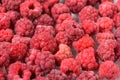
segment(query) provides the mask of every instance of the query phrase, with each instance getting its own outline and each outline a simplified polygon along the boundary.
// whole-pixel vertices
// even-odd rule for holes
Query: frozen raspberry
[[[89,34],[94,33],[99,31],[99,29],[95,22],[91,20],[84,20],[81,25],[85,32],[85,33]]]
[[[65,25],[64,27],[63,23],[59,24],[55,24],[57,25],[55,26],[56,32],[66,31],[65,30]]]
[[[98,64],[96,58],[95,59],[96,55],[94,48],[90,47],[88,48],[87,48],[83,50],[76,56],[76,60],[80,63],[83,69],[90,70],[96,70],[98,68]]]
[[[74,41],[73,44],[74,48],[79,52],[84,49],[90,47],[94,47],[94,40],[92,39],[93,38],[88,35],[85,35],[77,41]]]
[[[100,65],[99,70],[99,76],[101,79],[114,80],[118,80],[118,79],[120,76],[120,70],[118,66],[118,64],[117,66],[114,62],[110,61],[104,61],[106,62],[102,62]]]
[[[99,31],[104,31],[102,32],[107,31],[111,31],[114,26],[114,24],[113,20],[107,17],[102,17],[97,20],[97,24],[99,28]]]
[[[114,34],[111,32],[100,32],[96,34],[96,40],[98,44],[102,43],[107,40],[114,40]]]
[[[52,15],[53,16],[55,20],[56,19],[58,18],[60,14],[67,13],[71,12],[70,11],[68,7],[64,4],[60,3],[57,4],[56,4],[52,7],[51,11]]]
[[[38,1],[34,0],[27,0],[23,2],[20,6],[20,12],[23,17],[31,18],[35,18],[41,15],[42,11],[42,7],[40,3]]]
[[[101,4],[102,3],[107,1],[114,2],[114,0],[100,0]]]
[[[73,56],[72,52],[71,51],[70,47],[64,44],[60,44],[59,47],[59,51],[57,51],[56,55],[55,53],[55,58],[58,64],[62,62],[61,61],[68,58],[72,58]]]
[[[71,77],[71,76],[74,77],[78,76],[81,72],[81,66],[76,60],[72,58],[70,58],[62,60],[60,67],[60,70],[64,73]]]
[[[85,6],[87,2],[87,0],[65,0],[65,4],[70,8],[71,12],[76,13],[80,12],[80,11],[84,6],[85,8]]]
[[[48,80],[68,80],[68,79],[67,75],[56,69],[55,69],[51,70],[51,71],[47,76]]]
[[[42,33],[38,35],[34,35],[32,38],[30,42],[30,47],[33,48],[39,49],[43,51],[47,51],[54,52],[56,49],[57,45],[55,40],[53,36],[48,32],[42,32]]]
[[[12,43],[20,43],[29,44],[31,39],[32,38],[27,37],[23,37],[19,35],[14,35],[14,37],[12,39]]]
[[[5,74],[1,68],[0,69],[0,80],[6,80],[6,78]]]
[[[0,42],[0,49],[5,49],[5,51],[10,43],[8,42]]]
[[[4,5],[6,9],[9,10],[18,10],[19,11],[20,4],[24,1],[22,0],[2,0],[3,7]]]
[[[115,24],[115,27],[120,27],[120,13],[116,13],[118,14],[115,14],[113,20]]]
[[[10,19],[7,15],[6,13],[0,13],[0,31],[2,29],[6,29],[10,27]]]
[[[28,20],[30,19],[24,18],[22,18],[18,20],[15,25],[15,30],[16,34],[23,36],[29,36],[33,35],[34,27],[32,21]]]
[[[16,62],[14,63],[9,66],[8,73],[8,79],[13,80],[30,80],[31,73],[25,64],[20,62]]]
[[[99,9],[98,9],[101,16],[106,17],[108,17],[112,18],[117,12],[117,7],[118,6],[114,5],[114,3],[107,1],[99,5]]]
[[[54,25],[54,21],[52,17],[51,18],[48,14],[44,14],[42,15],[36,19],[35,18],[34,24],[37,25],[44,25],[53,26]]]
[[[27,49],[27,45],[22,43],[12,43],[8,45],[7,50],[8,53],[12,61],[13,60],[19,60],[24,59],[22,58],[26,55]]]
[[[115,52],[114,51],[117,45],[116,41],[114,40],[107,40],[105,41],[99,45],[97,49],[97,53],[101,60],[106,61],[106,60],[110,60],[114,61],[115,59]]]
[[[87,4],[90,5],[96,5],[99,0],[88,0]]]
[[[81,22],[85,20],[89,20],[87,19],[95,21],[98,19],[98,13],[97,9],[93,8],[95,7],[89,6],[87,6],[83,8],[79,13],[79,19]]]
[[[120,42],[120,27],[119,27],[115,30],[114,35],[115,37],[118,42]]]
[[[13,34],[14,35],[12,30],[10,29],[4,29],[6,30],[2,29],[0,31],[0,41],[11,41],[11,39],[13,38]]]
[[[6,12],[6,11],[5,7],[1,4],[0,5],[0,13],[2,13]]]
[[[98,80],[98,75],[97,75],[92,71],[85,71],[83,72],[78,76],[76,80]]]

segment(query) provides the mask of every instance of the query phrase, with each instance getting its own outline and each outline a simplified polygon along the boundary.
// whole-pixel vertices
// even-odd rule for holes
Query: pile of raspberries
[[[0,0],[0,80],[120,80],[120,0],[114,1],[116,0]]]

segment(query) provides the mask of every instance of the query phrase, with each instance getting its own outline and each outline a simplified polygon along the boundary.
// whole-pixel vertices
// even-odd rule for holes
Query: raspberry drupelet
[[[85,35],[77,41],[75,41],[73,42],[73,46],[75,49],[75,50],[79,52],[85,49],[86,48],[90,47],[94,47],[95,42],[94,41],[92,38],[91,36],[90,38],[90,36],[86,34],[87,35]]]
[[[115,26],[116,27],[118,27],[116,28],[120,27],[120,13],[116,13],[118,14],[115,14],[113,19]]]
[[[100,79],[114,80],[118,80],[118,79],[120,76],[120,70],[118,66],[118,64],[117,66],[114,62],[110,61],[104,61],[106,62],[102,62],[100,65],[99,70],[99,75]]]
[[[64,4],[60,3],[57,4],[56,4],[52,7],[51,11],[52,15],[55,20],[59,17],[60,14],[66,13],[70,13],[70,11],[68,7]]]
[[[87,0],[65,0],[65,4],[69,7],[70,11],[74,13],[77,13],[81,11],[81,9],[85,7],[87,3]]]
[[[0,80],[6,80],[6,76],[3,70],[0,68]]]
[[[37,17],[41,15],[42,11],[42,6],[38,1],[34,0],[25,0],[22,4],[21,2],[20,8],[20,12],[23,17],[26,17],[31,19],[32,17],[32,19]]]
[[[18,61],[14,63],[9,66],[8,71],[8,79],[11,80],[22,80],[20,79],[25,80],[30,80],[31,73],[27,67],[26,64],[25,64],[21,62]]]
[[[101,16],[105,17],[109,17],[112,18],[117,12],[117,7],[114,3],[107,1],[105,2],[104,2],[99,5],[99,9],[98,9]]]
[[[98,66],[97,60],[96,57],[96,53],[94,49],[95,48],[90,47],[88,48],[87,48],[83,50],[78,54],[77,53],[76,59],[79,63],[80,65],[81,63],[81,67],[84,69],[89,70],[97,70]]]
[[[79,13],[79,19],[82,23],[84,20],[91,20],[96,21],[98,18],[98,10],[95,8],[89,5],[90,6],[85,6]]]
[[[16,22],[14,30],[15,30],[16,34],[23,36],[32,36],[34,31],[34,26],[32,22],[33,21],[28,20],[30,19],[24,18],[19,19],[17,22]]]
[[[10,29],[1,29],[0,32],[0,42],[4,41],[8,41],[8,42],[12,40],[10,39],[12,39],[14,34],[12,30]]]

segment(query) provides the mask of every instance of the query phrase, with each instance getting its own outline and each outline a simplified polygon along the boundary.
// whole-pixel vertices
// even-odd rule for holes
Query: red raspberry
[[[24,1],[22,0],[2,0],[3,7],[4,5],[6,9],[9,10],[19,10],[20,4]]]
[[[22,58],[26,55],[27,49],[27,45],[22,43],[12,43],[8,45],[7,50],[8,53],[12,61],[13,60],[19,60],[24,59]]]
[[[94,47],[94,43],[95,44],[93,39],[91,39],[93,38],[88,35],[85,35],[77,41],[74,41],[73,44],[74,48],[79,52],[86,48],[90,47]]]
[[[34,20],[34,24],[37,25],[44,25],[53,26],[54,25],[54,21],[52,17],[51,18],[48,14],[44,14],[42,15],[36,19]]]
[[[42,7],[40,3],[38,1],[34,0],[27,0],[23,2],[20,6],[20,12],[23,17],[31,18],[35,18],[41,15],[42,11]]]
[[[114,34],[111,32],[101,32],[100,34],[100,32],[96,34],[96,40],[98,44],[102,43],[107,40],[113,40],[114,38]]]
[[[95,21],[98,19],[98,13],[97,9],[93,8],[95,7],[89,6],[87,6],[83,8],[79,13],[79,19],[82,23],[84,20],[88,20],[89,19]]]
[[[87,48],[82,51],[76,56],[76,60],[80,63],[83,68],[83,69],[92,70],[96,70],[98,68],[98,64],[96,58],[95,59],[96,55],[95,57],[96,54],[94,48],[90,47],[88,48]]]
[[[76,80],[98,80],[98,75],[97,75],[92,71],[85,71],[83,72],[78,76]]]
[[[115,27],[120,27],[120,13],[116,13],[118,14],[115,14],[113,20],[115,24]]]
[[[115,40],[107,40],[105,41],[99,45],[97,49],[97,53],[101,60],[106,61],[106,60],[110,60],[114,61],[115,59],[115,54],[114,49],[116,48],[117,44]]]
[[[8,79],[11,80],[21,80],[19,79],[26,80],[30,80],[31,73],[27,67],[26,64],[22,63],[17,61],[17,62],[14,63],[9,66],[8,73]]]
[[[8,42],[0,42],[0,49],[5,49],[5,51],[10,43]]]
[[[99,29],[95,22],[91,20],[84,20],[81,25],[82,25],[83,30],[84,28],[85,33],[89,34],[94,33],[99,31]]]
[[[65,26],[63,24],[65,23],[60,23],[62,24],[56,24],[55,28],[57,32],[65,31]]]
[[[6,11],[5,7],[1,4],[0,5],[0,13],[2,13],[6,12]]]
[[[114,25],[114,24],[113,20],[107,17],[102,17],[97,20],[97,24],[99,27],[99,31],[104,31],[102,32],[107,31],[111,31],[113,29]]]
[[[119,27],[115,30],[114,35],[115,37],[118,42],[120,42],[120,27]]]
[[[104,61],[106,62],[102,62],[100,65],[99,70],[99,77],[103,80],[103,79],[112,80],[118,80],[118,79],[120,76],[120,69],[119,68],[114,62],[110,61]]]
[[[55,69],[51,70],[51,71],[47,76],[48,80],[68,80],[68,79],[67,75],[56,69]]]
[[[68,58],[72,58],[73,56],[72,52],[71,51],[70,47],[64,44],[60,44],[59,47],[59,51],[57,51],[56,55],[55,53],[55,58],[58,64],[62,62],[61,61]]]
[[[14,35],[12,30],[10,29],[5,29],[7,30],[2,29],[1,31],[0,29],[0,41],[11,41],[11,39],[13,38],[13,34]]]
[[[22,18],[18,20],[15,25],[15,30],[16,34],[23,36],[29,36],[33,35],[34,27],[32,21],[28,20],[30,19],[24,18]]]
[[[6,80],[6,78],[5,74],[1,68],[0,69],[0,80]]]
[[[99,0],[88,0],[87,4],[90,5],[96,5]]]
[[[56,19],[58,18],[60,14],[67,13],[71,12],[70,11],[68,7],[64,4],[60,3],[57,4],[56,4],[52,7],[51,11],[52,15],[53,16],[55,20]]]
[[[119,12],[120,10],[120,0],[117,0],[116,5],[118,9]]]
[[[100,0],[102,3],[107,1],[114,2],[114,0]]]
[[[84,8],[87,2],[87,0],[65,0],[65,4],[70,8],[71,12],[76,13],[80,12],[82,8]]]
[[[99,9],[98,9],[101,16],[106,17],[108,17],[112,18],[117,12],[117,7],[118,6],[114,5],[114,3],[107,1],[99,5]]]

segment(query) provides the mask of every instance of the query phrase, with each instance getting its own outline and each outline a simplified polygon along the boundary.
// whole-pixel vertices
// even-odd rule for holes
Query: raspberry
[[[98,28],[99,29],[95,22],[91,20],[84,20],[81,25],[82,25],[83,30],[84,28],[85,33],[89,34],[93,33],[98,32]]]
[[[8,73],[8,79],[13,80],[21,80],[19,79],[24,80],[30,80],[31,73],[27,67],[26,64],[22,63],[17,61],[17,62],[14,63],[9,66]]]
[[[70,47],[64,44],[60,44],[59,47],[59,51],[57,51],[56,55],[55,53],[55,58],[58,64],[62,62],[61,61],[68,58],[72,58],[73,56],[72,52],[71,51]]]
[[[116,56],[115,55],[116,59],[115,59],[117,62],[117,59],[120,64],[120,43],[117,43],[117,45],[115,49],[115,52]]]
[[[98,75],[97,75],[92,71],[85,71],[83,72],[78,76],[76,80],[98,80]]]
[[[100,0],[88,0],[87,4],[90,5],[88,4],[93,5],[94,5]]]
[[[99,70],[99,76],[101,79],[105,79],[106,78],[108,80],[117,80],[118,76],[119,78],[120,73],[120,69],[119,68],[114,62],[110,61],[104,61],[106,62],[102,62],[100,65]]]
[[[27,49],[27,45],[22,43],[12,43],[8,45],[7,50],[8,53],[12,61],[13,60],[19,60],[24,59],[22,58],[26,55]]]
[[[60,23],[62,24],[56,24],[55,28],[57,32],[65,31],[65,26],[63,24],[65,23]]]
[[[42,15],[36,19],[35,18],[34,24],[37,25],[44,25],[53,26],[54,25],[54,21],[52,17],[51,18],[48,14],[44,14]]]
[[[118,9],[119,12],[120,10],[120,0],[117,0],[116,5]]]
[[[120,27],[119,27],[115,30],[114,35],[115,37],[118,42],[120,42]]]
[[[30,19],[24,18],[22,18],[18,20],[15,25],[15,30],[16,34],[23,36],[29,36],[33,35],[33,31],[34,27],[32,21],[28,20]]]
[[[117,44],[115,40],[107,40],[105,41],[99,45],[97,49],[97,53],[101,60],[106,61],[106,60],[110,60],[114,61],[115,59],[115,54],[114,49],[116,48]]]
[[[9,44],[10,46],[10,43],[8,42],[0,42],[0,49],[5,49],[6,50]]]
[[[34,0],[27,0],[23,2],[20,6],[20,12],[23,17],[31,18],[35,18],[41,15],[42,11],[42,7],[40,3],[38,1]]]
[[[120,13],[116,13],[118,14],[115,14],[113,20],[115,24],[115,27],[120,27]]]
[[[98,44],[102,43],[107,40],[114,40],[114,34],[113,33],[108,31],[109,32],[100,32],[96,34],[96,40]]]
[[[0,41],[11,41],[11,40],[13,36],[14,35],[12,30],[10,29],[5,29],[7,30],[1,29],[0,32]]]
[[[53,16],[55,20],[60,16],[58,15],[65,13],[69,13],[70,11],[68,7],[64,4],[60,3],[57,3],[59,4],[55,4],[52,8],[51,10],[52,16]]]
[[[97,24],[99,27],[99,31],[104,31],[102,32],[107,31],[111,31],[114,26],[114,24],[113,20],[107,17],[102,17],[97,20]]]
[[[56,69],[55,69],[51,70],[51,71],[47,76],[48,80],[68,80],[68,79],[67,75]]]
[[[91,6],[87,6],[83,8],[79,13],[79,19],[82,23],[84,20],[89,20],[87,19],[95,21],[98,19],[98,12],[96,8],[95,10],[95,8]]]
[[[0,80],[6,80],[6,78],[5,74],[1,68],[0,69]]]
[[[87,2],[87,0],[65,0],[65,4],[70,8],[71,12],[76,13],[80,12],[82,8],[84,8]]]
[[[106,17],[108,17],[112,18],[117,12],[117,7],[118,6],[114,5],[114,3],[107,1],[99,5],[99,9],[98,9],[101,16]]]
[[[96,54],[94,48],[90,47],[88,48],[87,48],[82,51],[76,56],[76,60],[80,63],[83,68],[83,69],[92,70],[96,70],[98,68],[98,64],[96,58],[95,59],[96,55],[95,57]]]
[[[18,1],[14,0],[2,0],[3,7],[4,5],[6,9],[9,10],[19,10],[20,4],[24,1],[22,0],[16,0]]]
[[[114,0],[100,0],[102,3],[107,1],[114,2]]]
[[[88,35],[85,35],[77,41],[74,41],[73,43],[73,47],[79,52],[86,48],[90,47],[94,47],[94,40],[92,39],[93,38]]]
[[[1,4],[0,5],[0,13],[2,13],[6,12],[6,11],[5,7]]]

